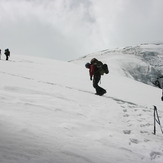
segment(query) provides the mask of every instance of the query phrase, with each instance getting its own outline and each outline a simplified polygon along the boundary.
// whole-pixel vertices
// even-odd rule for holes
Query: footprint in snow
[[[123,130],[123,133],[126,134],[131,134],[131,130]]]
[[[129,117],[129,114],[126,114],[122,117]]]
[[[127,112],[127,109],[123,109],[123,112]]]
[[[152,161],[153,160],[160,157],[162,155],[163,155],[162,153],[153,151],[153,152],[150,153],[150,157]]]
[[[146,124],[141,124],[140,127],[147,127],[153,125],[148,123]]]
[[[131,137],[130,142],[129,144],[134,143],[134,144],[138,144],[140,142],[136,139],[132,139]]]

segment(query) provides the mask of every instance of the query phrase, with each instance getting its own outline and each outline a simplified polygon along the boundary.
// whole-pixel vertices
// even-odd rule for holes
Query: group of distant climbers
[[[6,56],[6,60],[8,60],[10,56],[10,52],[9,49],[5,49],[4,54]],[[0,48],[0,61],[1,59],[1,54],[2,56],[1,50]]]

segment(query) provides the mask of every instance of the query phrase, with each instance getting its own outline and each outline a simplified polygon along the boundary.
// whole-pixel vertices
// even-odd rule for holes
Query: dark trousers
[[[101,95],[105,92],[107,91],[98,85],[98,84],[101,78],[101,75],[99,74],[96,75],[94,75],[93,82],[93,86],[96,90],[96,94]]]
[[[9,58],[8,54],[7,56],[6,54],[6,60],[10,59]]]

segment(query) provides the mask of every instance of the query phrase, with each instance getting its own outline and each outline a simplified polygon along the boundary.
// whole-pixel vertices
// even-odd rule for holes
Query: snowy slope
[[[135,81],[124,76],[124,72],[119,71],[119,61],[112,59],[108,59],[110,71],[110,74],[102,77],[101,85],[106,88],[108,93],[102,97],[94,95],[94,89],[88,75],[88,71],[84,66],[85,60],[75,61],[81,64],[57,61],[48,59],[20,56],[12,56],[10,61],[0,60],[0,157],[0,163],[118,163],[122,162],[127,163],[135,163],[139,162],[146,163],[162,163],[163,157],[163,138],[159,126],[157,126],[157,135],[153,135],[153,105],[157,106],[160,118],[163,122],[163,104],[160,100],[161,94],[160,89]],[[127,56],[125,59],[126,62],[133,59]]]
[[[112,50],[104,50],[99,52],[93,53],[78,59],[72,62],[81,63],[81,62],[89,61],[92,57],[96,57],[105,62],[109,64],[109,66],[114,73],[118,72],[118,74],[121,73],[123,77],[124,76],[129,77],[141,82],[151,85],[153,85],[153,83],[156,79],[158,77],[163,75],[163,70],[162,72],[163,66],[163,43],[155,43],[151,44],[143,44],[135,46],[131,46]]]

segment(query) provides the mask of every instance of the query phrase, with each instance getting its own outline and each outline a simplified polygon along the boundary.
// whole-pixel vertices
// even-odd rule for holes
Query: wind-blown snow
[[[0,154],[0,162],[3,163],[118,163],[122,162],[127,163],[154,163],[162,163],[163,157],[163,136],[157,124],[157,134],[153,135],[153,105],[157,106],[161,122],[163,118],[163,104],[161,100],[161,90],[155,87],[138,82],[125,76],[123,71],[121,71],[119,64],[123,58],[126,63],[131,61],[132,59],[137,60],[137,56],[127,55],[122,56],[118,54],[110,58],[100,58],[106,61],[109,66],[110,74],[102,76],[101,86],[107,89],[107,94],[101,97],[94,95],[94,89],[88,75],[88,70],[84,68],[85,61],[89,62],[89,58],[71,63],[64,62],[47,59],[22,56],[11,56],[10,61],[0,60]],[[143,65],[145,61],[142,61],[140,64]]]

